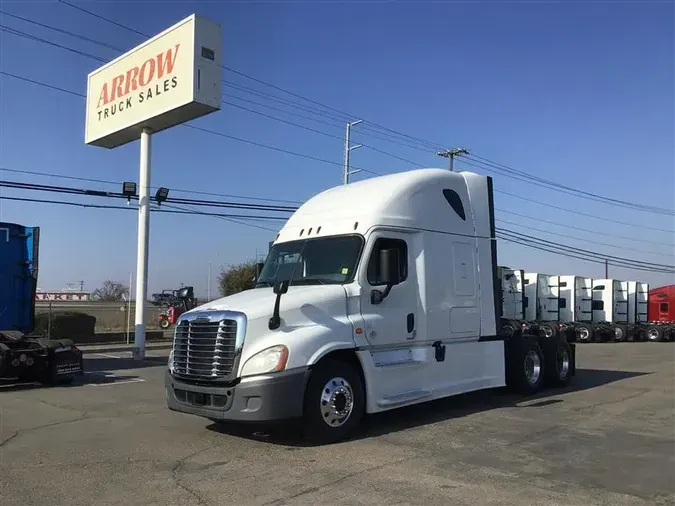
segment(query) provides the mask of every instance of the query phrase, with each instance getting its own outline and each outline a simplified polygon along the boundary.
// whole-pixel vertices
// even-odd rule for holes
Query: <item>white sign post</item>
[[[151,174],[151,135],[171,127],[219,110],[221,106],[222,88],[222,36],[220,24],[192,15],[183,20],[88,75],[85,134],[85,144],[113,148],[140,138],[139,205],[137,265],[135,311],[135,339],[133,353],[134,359],[145,359],[145,308],[147,301],[147,279]]]

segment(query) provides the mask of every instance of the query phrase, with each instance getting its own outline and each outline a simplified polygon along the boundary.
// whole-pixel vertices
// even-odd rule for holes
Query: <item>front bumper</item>
[[[287,419],[302,416],[305,387],[309,373],[307,367],[268,375],[259,379],[245,380],[234,386],[228,387],[195,385],[181,380],[172,376],[167,368],[165,376],[165,387],[168,409],[196,415],[219,421],[263,422]]]

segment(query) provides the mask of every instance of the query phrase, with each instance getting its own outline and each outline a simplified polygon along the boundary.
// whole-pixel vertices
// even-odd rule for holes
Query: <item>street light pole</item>
[[[451,149],[435,153],[439,156],[449,159],[449,170],[453,172],[454,160],[454,156],[459,156],[470,153],[464,148],[454,148]]]
[[[343,183],[345,185],[349,183],[349,176],[356,173],[361,172],[361,168],[350,172],[350,159],[349,159],[351,150],[353,150],[362,147],[362,145],[358,145],[350,146],[350,135],[351,127],[356,125],[362,122],[364,120],[358,120],[353,122],[348,122],[346,125],[346,129],[344,151]]]
[[[208,270],[207,291],[207,302],[211,302],[211,283],[212,285],[211,278],[211,261],[209,261],[208,264]]]

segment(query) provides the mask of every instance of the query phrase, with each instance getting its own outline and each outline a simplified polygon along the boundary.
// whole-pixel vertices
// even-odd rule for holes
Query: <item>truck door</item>
[[[420,317],[418,313],[418,286],[416,272],[410,253],[411,237],[408,233],[386,232],[377,232],[372,236],[364,256],[367,269],[361,269],[359,279],[362,287],[361,304],[365,327],[366,337],[371,346],[376,349],[382,347],[389,348],[393,345],[414,341]],[[399,258],[399,269],[402,281],[391,289],[387,297],[378,304],[373,304],[371,300],[371,290],[376,289],[384,292],[385,287],[378,282],[377,275],[381,249],[397,249]]]

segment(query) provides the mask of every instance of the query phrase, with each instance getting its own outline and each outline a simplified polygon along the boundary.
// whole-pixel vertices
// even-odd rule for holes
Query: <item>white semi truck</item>
[[[565,386],[575,373],[575,345],[568,343],[561,332],[552,336],[530,335],[516,322],[505,325],[501,315],[505,302],[497,263],[492,178],[468,172],[457,173],[439,169],[418,169],[331,188],[310,199],[289,218],[274,241],[255,288],[199,306],[183,314],[177,323],[165,381],[168,408],[214,420],[267,422],[292,418],[301,418],[306,435],[326,442],[345,438],[356,429],[364,415],[477,390],[506,386],[530,395],[544,387]]]

